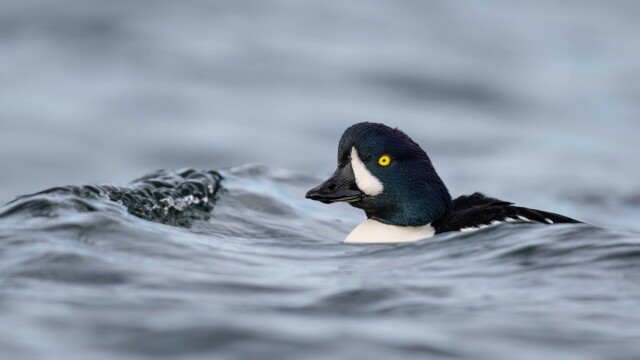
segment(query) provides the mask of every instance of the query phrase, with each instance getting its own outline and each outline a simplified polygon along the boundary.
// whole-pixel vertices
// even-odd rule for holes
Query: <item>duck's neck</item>
[[[446,187],[433,168],[425,179],[410,182],[406,181],[395,185],[398,187],[393,190],[374,197],[369,197],[351,204],[364,210],[368,218],[386,224],[404,227],[421,227],[432,224],[444,216],[450,209],[452,205],[452,199]]]
[[[393,243],[412,242],[432,237],[435,233],[435,229],[429,224],[417,227],[405,226],[388,225],[372,219],[367,219],[353,230],[344,241],[346,243]]]

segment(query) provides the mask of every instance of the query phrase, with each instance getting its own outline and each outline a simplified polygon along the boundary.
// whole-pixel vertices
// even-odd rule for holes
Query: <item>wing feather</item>
[[[579,223],[579,221],[573,219],[562,215],[524,207],[514,206],[513,203],[508,202],[486,196],[480,193],[473,193],[475,194],[459,197],[453,201],[451,211],[433,224],[437,233],[465,230],[484,227],[504,222],[533,222],[549,224],[554,223]]]

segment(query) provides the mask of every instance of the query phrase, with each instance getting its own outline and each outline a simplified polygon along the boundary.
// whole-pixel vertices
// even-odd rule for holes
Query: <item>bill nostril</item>
[[[332,184],[328,186],[328,190],[332,190],[331,191],[335,189],[336,188],[336,184]]]

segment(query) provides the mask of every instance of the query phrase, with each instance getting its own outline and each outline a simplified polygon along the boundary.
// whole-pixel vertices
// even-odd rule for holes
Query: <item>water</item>
[[[224,170],[222,191],[214,187],[217,177],[203,176],[185,180],[164,174],[163,182],[147,180],[146,184],[115,188],[102,187],[93,192],[62,188],[18,200],[1,208],[2,284],[0,347],[14,358],[143,358],[148,357],[219,358],[362,358],[501,358],[534,359],[544,355],[565,359],[636,358],[640,348],[640,262],[640,235],[583,224],[550,226],[509,224],[474,233],[453,233],[412,244],[349,246],[338,242],[359,220],[347,208],[322,206],[303,199],[302,192],[320,179],[256,165]],[[188,191],[166,191],[188,181],[195,185]],[[108,198],[122,199],[129,193],[128,207]],[[207,211],[209,203],[205,199],[218,198],[212,211]],[[175,221],[177,213],[194,221]],[[159,186],[160,196],[147,192]],[[129,214],[155,219],[151,222]]]
[[[312,2],[108,1],[3,1],[0,21],[0,204],[0,243],[0,359],[195,359],[298,358],[637,359],[640,352],[640,223],[640,142],[640,88],[638,3],[631,1],[577,1],[401,2]],[[426,149],[453,196],[475,191],[583,220],[589,224],[548,226],[513,224],[462,234],[447,234],[413,244],[347,246],[339,242],[363,219],[363,213],[344,204],[325,205],[303,199],[306,191],[332,173],[339,134],[350,124],[367,119],[401,127]],[[150,172],[162,182],[128,182]],[[173,170],[194,167],[204,171],[181,174]],[[13,199],[56,186],[55,190]]]

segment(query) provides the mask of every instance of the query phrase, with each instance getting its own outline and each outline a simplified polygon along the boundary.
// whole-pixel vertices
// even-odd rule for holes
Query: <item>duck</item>
[[[338,146],[337,169],[328,179],[306,193],[306,198],[328,204],[339,202],[345,202],[365,212],[367,219],[350,232],[343,242],[348,243],[391,243],[412,242],[430,238],[437,234],[456,231],[461,232],[475,231],[504,223],[523,222],[546,224],[581,223],[577,220],[558,214],[519,206],[477,192],[452,199],[448,189],[436,171],[428,155],[420,146],[401,130],[380,123],[362,122],[348,127],[342,135]]]

